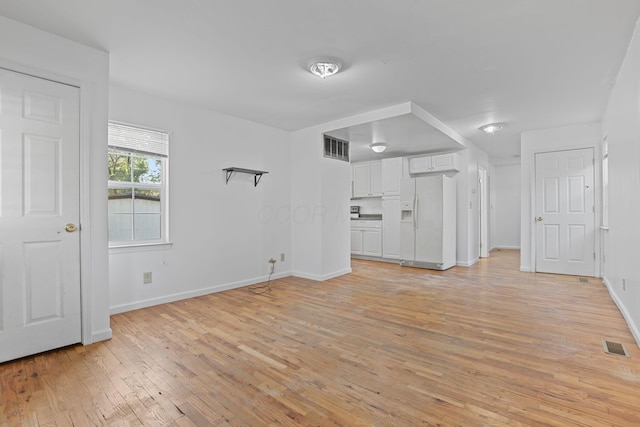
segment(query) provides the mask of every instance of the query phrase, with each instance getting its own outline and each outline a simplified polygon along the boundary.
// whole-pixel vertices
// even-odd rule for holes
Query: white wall
[[[314,280],[324,280],[350,272],[350,219],[349,215],[350,197],[350,163],[324,158],[322,151],[323,132],[337,128],[330,125],[319,126],[298,131],[292,133],[292,203],[294,215],[292,225],[292,247],[294,254],[293,275]]]
[[[461,170],[456,176],[457,192],[457,266],[470,266],[475,264],[479,261],[480,253],[480,225],[479,212],[480,202],[478,169],[483,166],[489,174],[491,170],[487,154],[472,143],[466,142],[467,149],[459,153]],[[489,228],[493,227],[490,223]]]
[[[80,87],[81,107],[81,172],[81,243],[82,339],[85,344],[111,338],[108,304],[108,276],[106,214],[107,200],[105,196],[106,180],[105,168],[109,57],[107,53],[90,48],[0,16],[0,67],[6,68]]]
[[[495,187],[494,212],[495,220],[494,235],[493,246],[496,248],[513,249],[520,249],[521,193],[520,180],[521,182],[521,167],[519,164],[514,165],[495,166],[495,179],[492,181]]]
[[[351,199],[351,205],[360,206],[360,214],[382,214],[382,197],[373,197],[371,198],[365,198]]]
[[[635,33],[608,103],[603,122],[603,135],[607,138],[609,158],[609,231],[604,231],[604,280],[614,301],[618,304],[634,335],[636,341],[640,346],[640,258],[637,253],[640,240],[640,52],[640,30],[637,25]]]
[[[409,102],[398,105],[373,111],[296,131],[292,133],[292,209],[295,214],[292,223],[292,247],[294,254],[293,275],[318,280],[324,280],[350,272],[350,220],[349,211],[351,192],[351,168],[350,163],[324,158],[322,151],[323,134],[330,131],[369,122],[407,114],[418,111],[417,107]]]
[[[496,207],[496,180],[497,182],[496,167],[493,165],[489,165],[489,202],[490,204],[489,208],[490,212],[489,216],[490,220],[489,225],[489,246],[490,250],[496,249],[496,244],[497,236],[496,238],[497,229],[496,214],[497,216]],[[518,201],[519,204],[519,198]]]
[[[594,153],[596,157],[596,163],[599,164],[600,153],[601,129],[600,123],[588,123],[549,129],[523,132],[521,139],[521,254],[521,271],[531,272],[535,270],[535,242],[533,233],[534,229],[533,225],[535,215],[533,203],[535,175],[535,154],[539,153],[566,150],[580,148],[594,148]],[[596,203],[599,207],[599,189],[596,185]],[[599,168],[596,166],[596,182],[599,182]],[[599,225],[599,213],[596,209],[596,224]],[[599,234],[596,234],[596,248],[599,247]],[[595,264],[599,263],[598,257]]]
[[[290,202],[291,198],[290,133],[193,106],[185,105],[139,93],[117,86],[110,86],[109,119],[168,131],[170,135],[169,193],[170,246],[147,249],[110,249],[110,305],[113,313],[264,281],[267,276],[268,260],[271,256],[277,260],[274,277],[290,275],[292,254]],[[269,171],[255,188],[252,175],[236,174],[226,185],[222,169],[231,166]],[[143,284],[143,272],[152,272],[153,284]],[[280,253],[285,253],[285,262],[280,262]],[[100,194],[106,194],[103,187]]]

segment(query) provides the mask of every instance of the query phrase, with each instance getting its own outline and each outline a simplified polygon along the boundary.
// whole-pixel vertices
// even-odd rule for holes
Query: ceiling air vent
[[[324,135],[323,147],[324,157],[326,157],[344,161],[349,162],[349,142],[342,140],[326,135]]]

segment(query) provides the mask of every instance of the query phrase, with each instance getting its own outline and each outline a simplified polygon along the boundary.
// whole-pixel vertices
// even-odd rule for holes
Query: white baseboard
[[[633,321],[626,308],[622,302],[617,295],[610,282],[605,276],[602,280],[608,291],[612,299],[620,311],[628,326],[637,344],[640,348],[640,330],[636,324]]]
[[[529,267],[520,266],[520,271],[523,272],[532,272],[531,268]]]
[[[500,249],[511,250],[521,250],[521,247],[519,246],[495,246],[492,250]]]
[[[112,338],[112,330],[113,329],[109,328],[108,329],[92,333],[91,338],[91,342],[89,343],[84,343],[82,344],[86,345],[102,341],[108,340]]]
[[[110,307],[110,313],[111,315],[162,304],[214,293],[252,285],[265,282],[269,279],[267,275],[259,277],[236,282],[218,285],[185,292],[176,293],[158,297],[122,304]],[[273,280],[291,276],[291,272],[280,272],[282,273],[273,274],[271,278]]]
[[[297,271],[292,272],[292,276],[317,281],[324,281],[347,274],[352,272],[351,268],[350,268],[328,274],[324,275],[319,275],[311,274],[303,272],[295,272]]]
[[[476,258],[476,259],[469,261],[457,261],[456,264],[458,266],[466,267],[470,267],[478,263],[479,262],[479,258]]]

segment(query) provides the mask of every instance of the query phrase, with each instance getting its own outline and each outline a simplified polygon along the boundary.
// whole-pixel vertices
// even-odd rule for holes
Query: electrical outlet
[[[285,261],[285,253],[281,253],[280,256],[280,261],[283,262]]]
[[[152,283],[152,272],[144,272],[143,275],[143,284],[148,284]]]

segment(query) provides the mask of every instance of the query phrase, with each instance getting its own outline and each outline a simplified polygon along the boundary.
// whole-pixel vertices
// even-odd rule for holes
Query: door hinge
[[[594,262],[596,259],[596,254],[594,251],[593,256]]]

